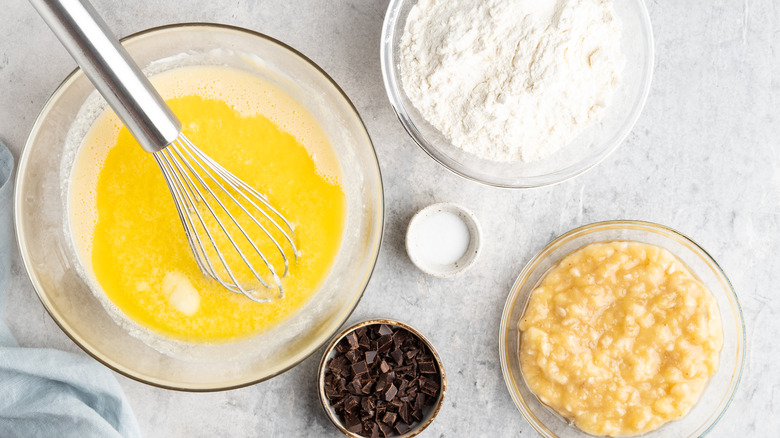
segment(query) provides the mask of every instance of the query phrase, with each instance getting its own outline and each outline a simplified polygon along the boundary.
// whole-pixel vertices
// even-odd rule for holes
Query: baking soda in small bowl
[[[437,277],[449,277],[464,271],[473,264],[477,257],[480,247],[481,230],[475,216],[467,210],[454,204],[443,203],[432,205],[418,212],[410,222],[406,237],[406,248],[410,258],[414,264],[424,272]]]

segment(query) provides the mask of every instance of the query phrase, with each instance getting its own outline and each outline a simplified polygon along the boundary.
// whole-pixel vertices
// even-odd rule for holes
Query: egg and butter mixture
[[[324,132],[307,110],[282,90],[259,77],[227,67],[186,67],[152,77],[152,82],[183,124],[183,133],[214,160],[269,198],[269,202],[293,224],[301,256],[297,261],[291,258],[289,275],[281,280],[286,296],[267,303],[255,303],[242,295],[230,292],[201,273],[192,254],[172,198],[161,171],[152,155],[144,151],[111,110],[98,118],[80,148],[71,180],[69,207],[73,240],[86,271],[119,311],[135,323],[162,336],[191,343],[221,343],[240,339],[277,325],[300,309],[324,281],[338,252],[346,215],[346,198],[340,183],[339,164]],[[260,249],[267,254],[277,254],[269,239],[258,238]],[[228,263],[243,264],[235,252]]]
[[[718,305],[711,291],[690,272],[683,262],[666,249],[638,242],[615,241],[590,244],[568,255],[547,273],[532,293],[518,328],[521,334],[520,359],[524,380],[540,400],[589,434],[603,436],[631,436],[640,435],[687,414],[699,399],[711,376],[716,373],[723,344],[723,330]]]

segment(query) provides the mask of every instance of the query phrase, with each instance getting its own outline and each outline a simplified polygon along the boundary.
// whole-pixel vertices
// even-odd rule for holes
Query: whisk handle
[[[173,142],[180,134],[181,124],[138,66],[109,30],[107,26],[87,0],[29,0],[87,76],[145,150],[149,152],[157,152]]]

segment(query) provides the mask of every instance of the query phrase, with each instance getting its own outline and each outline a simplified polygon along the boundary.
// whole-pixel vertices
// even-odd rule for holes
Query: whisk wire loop
[[[284,264],[284,278],[289,272],[289,261],[283,246],[252,211],[256,211],[282,235],[297,261],[299,252],[295,242],[293,226],[285,217],[268,203],[267,198],[207,156],[182,134],[176,141],[164,149],[153,154],[161,170],[174,202],[192,253],[200,270],[230,291],[242,294],[254,302],[269,302],[271,298],[258,296],[256,288],[247,287],[241,282],[226,258],[214,233],[218,232],[226,238],[245,265],[243,269],[249,272],[265,288],[277,288],[279,297],[285,296],[281,280],[275,268],[241,223],[254,223],[271,242],[279,253]],[[258,271],[242,248],[247,249],[247,244],[257,254],[273,280],[274,286],[270,285]],[[226,205],[229,199],[249,219],[243,222]],[[202,205],[217,226],[209,226],[209,221],[202,215]],[[239,244],[237,239],[240,234],[246,240],[244,245]],[[239,234],[230,233],[230,228],[239,230]],[[213,206],[214,201],[219,207]]]
[[[283,259],[284,268],[283,278],[289,273],[289,262],[287,256],[279,243],[271,234],[265,226],[251,214],[243,204],[236,199],[232,192],[224,187],[218,178],[213,177],[209,171],[200,162],[190,149],[184,148],[186,152],[192,160],[209,179],[223,191],[252,221],[256,225],[262,230],[265,235],[271,237],[271,241],[274,245]],[[257,247],[252,239],[248,236],[243,227],[231,216],[232,220],[266,264],[270,265],[269,270],[276,279],[276,273],[272,265],[268,263],[264,255]],[[237,191],[242,197],[264,215],[269,221],[274,222],[269,215],[247,197],[243,192]],[[209,191],[215,197],[222,208],[228,213],[224,205],[211,191],[208,185],[205,186]],[[212,168],[218,176],[223,176],[223,180],[227,180],[227,176],[233,175],[226,171],[226,175],[219,175],[218,169]],[[291,239],[289,241],[292,247],[297,259],[297,250]],[[178,148],[172,149],[183,159]],[[274,224],[279,230],[286,235],[279,225],[275,223]]]
[[[281,281],[275,271],[274,267],[269,262],[244,229],[241,224],[227,208],[225,204],[191,164],[191,162],[184,157],[179,149],[175,147],[169,147],[179,160],[184,163],[187,169],[206,190],[217,203],[245,238],[267,266],[272,275],[277,286],[281,289]],[[261,282],[263,282],[262,277],[256,271],[236,241],[232,233],[228,231],[226,226],[209,202],[203,203],[227,238],[234,247],[236,251],[249,268],[254,277]],[[213,177],[210,172],[196,161],[202,172],[216,185],[232,199],[233,199],[228,190]],[[191,178],[185,173],[186,178],[192,183],[201,199],[204,199],[203,194],[194,184]],[[231,274],[231,279],[235,280]]]
[[[210,230],[196,205],[198,199],[204,200],[202,193],[198,190],[180,162],[176,160],[167,148],[159,153],[173,170],[170,175],[175,176],[170,181],[173,185],[174,191],[181,190],[183,195],[178,196],[174,195],[174,201],[178,198],[184,201],[182,206],[177,205],[177,211],[191,213],[182,215],[186,219],[182,223],[191,248],[198,248],[193,251],[196,262],[203,273],[215,279],[224,287],[233,292],[241,293],[254,301],[259,301],[246,290],[238,280],[228,265]],[[231,280],[224,280],[214,267],[204,246],[197,227],[191,218],[192,214],[196,217],[221,263]],[[265,288],[271,287],[263,279],[258,278]],[[185,186],[194,192],[189,193]],[[162,174],[167,175],[164,168]]]
[[[294,239],[294,227],[281,213],[268,202],[267,197],[238,178],[196,147],[186,137],[182,136],[181,140],[188,146],[185,150],[192,155],[196,162],[202,162],[212,169],[221,177],[228,182],[244,190],[238,190],[237,193],[253,207],[258,211],[282,234],[292,248],[295,260],[298,260],[299,252]],[[281,225],[265,211],[266,209],[271,211],[275,216],[283,222],[287,229]],[[247,193],[259,201],[263,207],[258,206],[257,203],[250,198]],[[258,226],[262,226],[251,214],[250,216]],[[282,256],[286,259],[286,255],[282,250]],[[278,244],[276,248],[281,248]],[[239,202],[233,198],[235,202]]]

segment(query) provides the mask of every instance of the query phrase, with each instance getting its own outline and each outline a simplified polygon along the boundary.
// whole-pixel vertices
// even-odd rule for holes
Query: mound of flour
[[[496,161],[533,161],[543,159],[570,142],[589,125],[600,120],[616,89],[625,61],[620,48],[621,25],[610,0],[420,0],[410,12],[401,41],[400,66],[404,90],[414,105],[430,124],[442,132],[455,146],[483,158]]]

